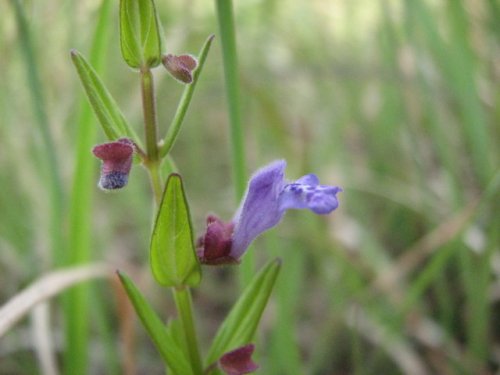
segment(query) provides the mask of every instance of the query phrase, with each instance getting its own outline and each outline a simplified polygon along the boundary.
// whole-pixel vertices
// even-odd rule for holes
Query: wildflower
[[[320,185],[317,176],[313,174],[306,175],[293,182],[288,182],[284,180],[285,160],[280,160],[271,163],[256,172],[251,178],[244,198],[232,221],[226,223],[211,214],[207,219],[206,233],[198,240],[197,247],[198,256],[203,264],[223,264],[238,263],[240,258],[254,239],[262,233],[278,224],[288,209],[302,209],[306,208],[317,214],[323,215],[331,212],[338,207],[337,193],[342,191],[341,187]]]
[[[168,54],[163,56],[162,61],[163,64],[169,73],[176,79],[183,83],[189,84],[193,81],[193,77],[192,73],[196,68],[198,64],[196,58],[190,55],[179,55],[179,56]]]
[[[258,369],[258,365],[252,361],[251,355],[253,354],[254,348],[254,344],[248,344],[225,354],[219,359],[219,365],[222,370],[228,375],[238,375],[247,374],[255,371]]]
[[[128,177],[132,164],[132,160],[134,149],[134,143],[129,139],[123,138],[116,141],[95,146],[92,150],[95,156],[102,160],[101,173],[98,186],[104,190],[111,190],[123,188],[128,183]]]

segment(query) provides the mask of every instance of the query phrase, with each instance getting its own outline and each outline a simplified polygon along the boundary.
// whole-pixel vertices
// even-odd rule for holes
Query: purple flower
[[[123,188],[128,183],[128,176],[131,168],[134,149],[134,143],[129,139],[123,138],[116,141],[95,146],[92,150],[95,156],[102,160],[101,174],[98,186],[104,190],[111,190]]]
[[[317,214],[328,214],[338,207],[337,193],[343,190],[339,187],[320,185],[317,176],[311,174],[304,176],[293,182],[288,182],[284,180],[285,160],[280,160],[271,163],[256,172],[251,178],[243,201],[231,222],[225,223],[216,217],[212,215],[207,218],[207,226],[205,234],[198,240],[197,247],[198,255],[202,263],[209,264],[218,264],[237,263],[253,240],[261,234],[279,223],[287,209],[309,209]]]

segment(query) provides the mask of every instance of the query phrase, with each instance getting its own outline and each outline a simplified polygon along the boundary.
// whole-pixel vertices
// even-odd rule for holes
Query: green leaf
[[[138,69],[142,67],[155,67],[161,63],[162,42],[161,31],[161,27],[153,0],[120,0],[120,39],[123,58],[130,67]]]
[[[130,67],[139,69],[142,61],[142,52],[140,46],[140,42],[137,37],[138,33],[138,14],[137,5],[135,0],[120,0],[120,42],[122,55],[125,61]]]
[[[163,40],[160,33],[161,29],[159,20],[155,5],[153,0],[146,1],[143,0],[139,1],[139,6],[141,29],[141,39],[145,64],[150,67],[158,66],[161,62],[162,44]]]
[[[92,108],[98,119],[107,137],[111,140],[126,136],[134,140],[135,143],[139,142],[138,138],[135,133],[126,121],[118,106],[92,66],[87,61],[77,50],[71,50],[71,57]]]
[[[201,269],[195,251],[189,210],[180,175],[172,173],[168,178],[158,212],[151,239],[150,252],[152,272],[158,283],[164,286],[197,286],[201,279]]]
[[[176,339],[167,328],[141,293],[129,277],[119,271],[118,273],[120,280],[142,323],[159,352],[168,366],[174,374],[183,375],[188,375],[193,374],[188,360],[179,346]]]
[[[184,90],[173,119],[169,127],[162,146],[160,150],[160,155],[163,157],[168,154],[174,144],[179,132],[188,108],[194,93],[195,88],[209,52],[214,36],[215,35],[210,35],[205,42],[198,56],[198,66],[193,75],[193,82],[190,84],[185,86]]]
[[[253,338],[264,309],[267,303],[274,285],[281,266],[281,262],[278,258],[267,264],[252,280],[231,310],[219,329],[213,341],[205,362],[207,366],[213,363],[225,353],[231,350],[249,343]]]

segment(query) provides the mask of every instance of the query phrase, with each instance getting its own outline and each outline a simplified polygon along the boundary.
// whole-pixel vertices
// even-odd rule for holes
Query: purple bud
[[[179,55],[179,56],[168,54],[163,56],[162,60],[163,64],[169,73],[175,78],[181,82],[187,84],[192,83],[193,79],[193,72],[196,68],[198,64],[196,58],[190,55]]]
[[[111,190],[123,188],[128,183],[128,177],[132,164],[132,160],[134,149],[134,143],[129,139],[123,138],[116,141],[95,146],[92,151],[97,158],[102,159],[101,174],[98,186],[104,190]]]
[[[253,353],[255,348],[253,344],[248,344],[225,354],[219,359],[219,365],[222,370],[228,375],[241,375],[251,373],[258,369],[258,365],[253,361],[251,357]]]
[[[238,263],[238,261],[230,256],[230,253],[232,241],[232,235],[234,227],[233,222],[225,223],[217,217],[213,215],[209,215],[206,222],[207,222],[205,234],[198,239],[197,244],[197,253],[201,263],[213,265],[220,264],[225,264]]]

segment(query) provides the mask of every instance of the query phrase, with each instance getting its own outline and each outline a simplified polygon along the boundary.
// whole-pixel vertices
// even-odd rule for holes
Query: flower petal
[[[128,181],[128,173],[124,173],[119,171],[112,171],[108,173],[102,173],[98,183],[99,187],[104,190],[113,190],[120,189],[127,185]]]
[[[284,179],[284,172],[286,165],[285,160],[280,160],[274,162],[259,170],[254,174],[250,180],[243,202],[236,214],[233,220],[235,227],[233,237],[233,242],[230,255],[237,260],[242,255],[253,240],[263,232],[279,223],[282,217],[284,212],[280,207],[279,202],[280,194],[285,184]]]
[[[337,193],[343,190],[339,187],[330,186],[324,185],[320,185],[317,176],[311,174],[302,177],[296,181],[285,186],[280,197],[280,201],[279,205],[281,210],[294,209],[302,209],[307,208],[317,214],[328,214],[338,207]]]

